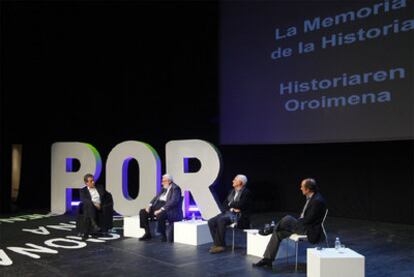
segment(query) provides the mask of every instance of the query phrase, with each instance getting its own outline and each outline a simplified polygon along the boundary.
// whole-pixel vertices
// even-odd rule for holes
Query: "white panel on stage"
[[[271,237],[271,235],[264,236],[257,233],[260,230],[253,229],[249,229],[244,231],[247,233],[247,255],[250,255],[262,258]],[[277,259],[286,258],[287,256],[291,256],[295,253],[293,245],[289,245],[286,239],[281,242],[276,258]]]
[[[141,237],[145,234],[145,230],[142,228],[140,228],[140,221],[139,216],[134,216],[130,217],[124,217],[124,228],[123,226],[124,237],[133,237],[137,238]]]
[[[183,221],[174,223],[174,242],[182,243],[192,245],[199,245],[209,243],[213,242],[212,241],[207,221],[196,220],[194,221]]]
[[[307,277],[329,277],[333,276],[338,277],[346,277],[350,276],[355,277],[364,277],[365,273],[365,257],[354,251],[348,248],[342,248],[340,252],[333,248],[328,248],[320,250],[313,248],[307,248]]]

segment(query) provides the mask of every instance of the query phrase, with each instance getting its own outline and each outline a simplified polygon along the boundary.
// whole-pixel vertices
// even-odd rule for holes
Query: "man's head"
[[[233,180],[233,185],[234,189],[239,190],[244,186],[246,185],[247,181],[248,181],[246,176],[241,174],[237,175]]]
[[[169,186],[173,181],[173,180],[172,176],[168,174],[164,174],[162,177],[162,184],[163,188],[168,188]]]
[[[91,188],[93,188],[95,186],[94,177],[93,175],[88,173],[88,174],[85,175],[84,178],[85,185]]]
[[[317,191],[317,187],[316,182],[313,178],[307,178],[303,180],[302,180],[301,184],[301,188],[300,188],[303,194],[303,195],[307,196],[312,194],[316,192]]]

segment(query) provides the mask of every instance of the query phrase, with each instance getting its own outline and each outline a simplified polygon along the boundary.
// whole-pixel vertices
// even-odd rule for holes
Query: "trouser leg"
[[[297,220],[294,218],[290,216],[285,216],[278,224],[274,230],[272,234],[271,238],[267,246],[263,256],[267,259],[274,260],[277,254],[280,244],[280,242],[284,239],[288,237],[293,233],[296,228]]]
[[[218,219],[220,215],[218,215],[214,217],[209,219],[208,222],[208,224],[211,236],[213,240],[215,246],[219,245],[217,243],[218,238],[217,240],[218,224]]]
[[[95,221],[96,221],[97,213],[97,209],[93,204],[92,202],[86,202],[86,200],[83,204],[83,212],[84,216]]]
[[[208,224],[210,231],[212,237],[214,242],[214,245],[219,246],[225,246],[225,238],[226,226],[232,223],[230,217],[225,214],[220,214],[216,216],[210,219],[209,218]]]
[[[139,213],[140,221],[140,227],[144,229],[146,234],[150,235],[149,222],[149,218],[151,214],[152,213],[148,213],[145,209],[141,209]]]
[[[158,222],[157,227],[157,231],[164,237],[166,237],[166,227],[167,213],[164,211],[159,214],[158,213],[157,220]]]
[[[229,216],[223,215],[224,216],[220,216],[217,223],[217,235],[216,233],[217,239],[217,246],[221,246],[225,247],[225,239],[226,227],[231,224],[231,220]]]

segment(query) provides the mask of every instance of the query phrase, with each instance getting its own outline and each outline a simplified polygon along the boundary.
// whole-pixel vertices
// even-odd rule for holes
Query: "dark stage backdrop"
[[[249,185],[255,197],[254,212],[277,211],[299,212],[305,202],[298,189],[301,178],[312,176],[318,180],[331,212],[329,215],[414,224],[414,180],[414,144],[412,140],[405,141],[283,145],[248,145],[226,146],[219,143],[219,34],[219,4],[214,2],[3,2],[1,4],[1,78],[0,118],[1,126],[1,212],[10,212],[10,147],[14,142],[23,144],[23,158],[21,188],[17,205],[18,209],[49,208],[50,190],[50,145],[58,141],[81,141],[90,143],[97,147],[105,163],[108,152],[118,143],[130,139],[148,142],[159,152],[164,169],[164,146],[168,140],[196,138],[207,140],[218,146],[223,155],[224,168],[216,189],[222,200],[231,186],[231,181],[235,174],[244,172],[249,178]],[[229,106],[229,110],[237,114],[238,106]],[[104,171],[98,182],[104,183],[105,177]]]

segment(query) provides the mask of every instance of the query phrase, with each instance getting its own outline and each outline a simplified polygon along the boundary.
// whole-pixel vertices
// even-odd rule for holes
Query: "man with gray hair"
[[[208,220],[208,223],[211,235],[213,239],[214,245],[210,248],[209,252],[213,254],[223,252],[225,251],[225,238],[226,226],[227,226],[237,221],[237,228],[247,228],[250,224],[250,208],[251,204],[250,191],[246,188],[247,180],[247,176],[239,174],[233,180],[233,189],[226,198],[222,208],[223,212],[216,216]]]
[[[183,217],[182,208],[182,196],[180,187],[174,183],[171,175],[166,174],[162,176],[162,191],[151,200],[149,204],[145,209],[141,209],[139,213],[140,219],[140,227],[145,230],[145,235],[138,240],[142,241],[149,240],[152,238],[149,228],[149,220],[156,217],[158,222],[157,230],[161,235],[161,241],[163,242],[167,241],[166,230],[166,220],[171,224],[176,221],[181,221]],[[172,242],[172,237],[170,237],[170,242]]]

